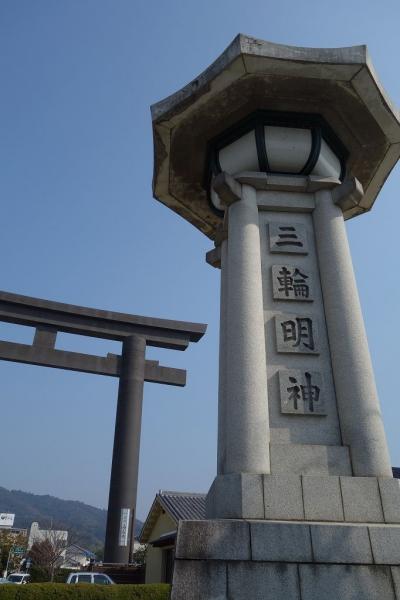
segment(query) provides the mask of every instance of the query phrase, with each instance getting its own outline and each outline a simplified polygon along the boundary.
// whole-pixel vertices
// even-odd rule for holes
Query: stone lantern
[[[369,210],[400,154],[400,119],[375,75],[365,46],[334,49],[311,49],[282,46],[240,35],[205,72],[181,90],[152,107],[155,148],[154,196],[211,238],[215,246],[206,256],[208,264],[221,269],[217,474],[207,497],[207,520],[200,522],[181,522],[178,533],[172,600],[265,598],[282,599],[400,599],[400,513],[400,489],[392,471],[344,222]]]

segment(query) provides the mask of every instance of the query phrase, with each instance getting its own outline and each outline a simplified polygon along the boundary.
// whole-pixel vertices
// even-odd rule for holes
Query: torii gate
[[[36,331],[32,345],[0,341],[0,360],[10,361],[110,376],[119,377],[119,385],[109,497],[105,549],[105,563],[129,563],[133,552],[134,531],[140,444],[141,422],[144,381],[179,386],[186,385],[186,370],[161,366],[158,361],[145,360],[146,345],[177,350],[185,350],[191,342],[198,342],[206,331],[206,325],[172,320],[154,318],[88,308],[14,294],[0,291],[0,321],[34,327]],[[55,349],[56,337],[58,332],[122,341],[122,355],[108,354],[104,357]]]

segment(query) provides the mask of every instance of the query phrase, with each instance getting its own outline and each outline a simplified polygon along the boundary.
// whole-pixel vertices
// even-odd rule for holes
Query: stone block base
[[[281,474],[267,475],[243,473],[216,476],[206,499],[206,517],[212,519],[266,519],[290,521],[304,520],[309,521],[343,522],[354,523],[400,523],[400,480],[392,478]]]
[[[400,525],[383,525],[332,523],[286,523],[270,521],[222,520],[181,521],[178,530],[172,592],[171,600],[270,600],[400,600]]]

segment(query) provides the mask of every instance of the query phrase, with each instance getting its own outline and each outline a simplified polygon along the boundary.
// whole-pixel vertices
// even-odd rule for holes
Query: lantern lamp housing
[[[233,176],[245,172],[262,172],[274,174],[297,175],[316,175],[322,177],[331,177],[343,181],[345,174],[345,165],[348,154],[344,146],[321,116],[296,113],[285,113],[266,111],[257,111],[210,142],[207,163],[207,172],[209,195],[213,209],[220,213],[223,209],[217,195],[211,188],[211,179],[219,173],[226,172]]]

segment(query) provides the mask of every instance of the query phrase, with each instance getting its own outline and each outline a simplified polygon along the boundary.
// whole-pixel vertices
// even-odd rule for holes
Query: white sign
[[[4,513],[0,513],[0,527],[12,527],[14,523],[15,515],[16,514]]]
[[[130,508],[122,508],[121,511],[120,527],[119,534],[119,546],[124,546],[125,548],[128,544],[128,537],[130,517]]]

